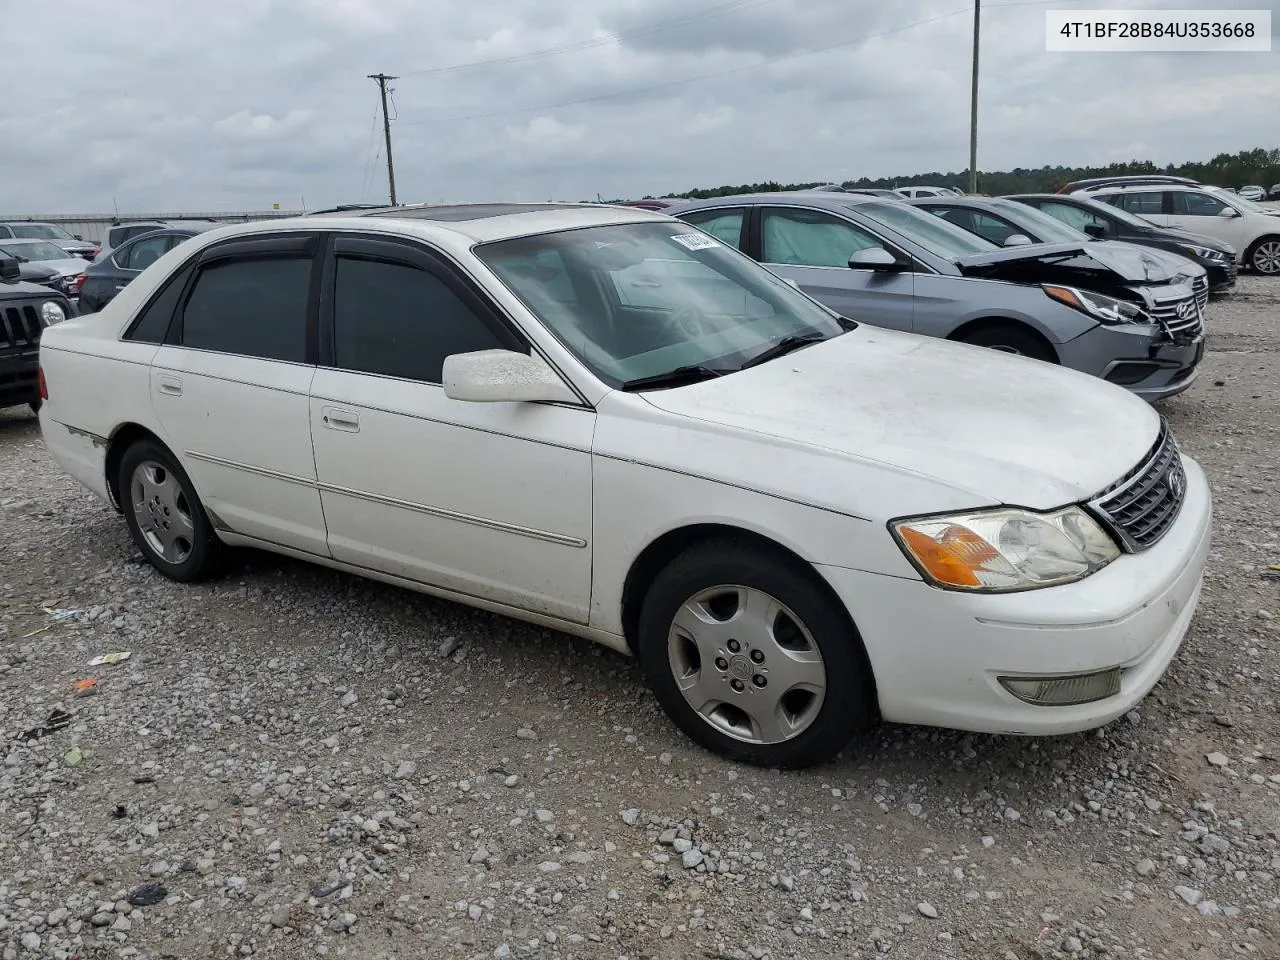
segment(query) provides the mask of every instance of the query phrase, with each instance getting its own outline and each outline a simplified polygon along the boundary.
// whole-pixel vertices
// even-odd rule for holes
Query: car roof
[[[528,236],[584,227],[655,221],[669,221],[667,214],[638,208],[601,204],[563,203],[490,203],[484,204],[432,205],[425,204],[340,212],[258,221],[222,227],[217,233],[225,237],[284,231],[324,229],[329,226],[346,230],[368,230],[376,224],[380,231],[431,239],[448,237],[478,243]]]
[[[0,220],[0,223],[7,225],[29,225],[52,226],[62,226],[52,222],[27,219],[10,219],[8,220]]]
[[[692,205],[702,206],[775,203],[785,204],[789,201],[803,200],[805,204],[823,206],[838,210],[868,203],[883,202],[884,198],[867,194],[822,192],[818,191],[776,191],[723,196],[689,201],[688,205],[682,203],[681,207]]]
[[[1182,192],[1204,192],[1215,189],[1209,185],[1200,185],[1169,183],[1149,183],[1145,184],[1115,184],[1084,191],[1084,196],[1108,193],[1153,192],[1175,191]]]

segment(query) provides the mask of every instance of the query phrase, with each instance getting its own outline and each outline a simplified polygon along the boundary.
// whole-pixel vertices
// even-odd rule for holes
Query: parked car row
[[[41,336],[47,327],[62,322],[75,313],[74,307],[64,292],[51,285],[29,282],[22,278],[24,264],[0,251],[0,408],[26,404],[38,411],[40,403],[38,365]]]
[[[77,235],[72,235],[62,227],[53,223],[25,220],[27,221],[0,221],[0,240],[43,240],[51,242],[75,256],[91,261],[100,251],[99,247]]]
[[[1194,380],[1203,351],[1204,314],[1209,295],[1207,270],[1184,255],[1076,234],[1023,203],[965,198],[888,201],[862,195],[792,192],[717,198],[683,204],[666,211],[753,258],[839,314],[869,324],[968,343],[1071,367],[1120,385],[1153,402],[1186,390]],[[663,278],[655,276],[633,297],[662,297]]]
[[[188,582],[211,574],[224,548],[250,545],[532,621],[633,653],[662,707],[693,740],[735,759],[772,766],[803,766],[832,758],[860,727],[881,719],[1007,734],[1058,734],[1100,726],[1134,709],[1177,653],[1197,604],[1211,530],[1211,496],[1202,470],[1179,450],[1161,416],[1137,397],[1172,393],[1194,373],[1204,270],[1162,251],[1089,240],[1003,246],[911,203],[849,193],[736,196],[671,209],[690,223],[642,209],[578,204],[411,206],[230,226],[183,240],[142,271],[99,312],[48,326],[40,352],[41,427],[48,449],[65,470],[120,511],[139,550],[165,577]],[[1076,365],[1097,367],[1105,357],[1159,368],[1099,376],[970,344],[1053,351]],[[940,302],[963,317],[961,344],[905,333],[942,323]],[[1047,226],[1001,209],[1021,231]]]

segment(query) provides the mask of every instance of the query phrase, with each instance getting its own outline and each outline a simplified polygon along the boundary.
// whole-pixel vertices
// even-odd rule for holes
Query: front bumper
[[[1000,734],[1059,735],[1100,727],[1134,708],[1159,680],[1179,649],[1197,605],[1210,543],[1212,506],[1207,480],[1199,465],[1185,456],[1187,495],[1177,521],[1159,543],[1141,554],[1126,554],[1086,580],[1064,586],[1003,595],[967,594],[941,590],[920,581],[828,566],[818,568],[848,608],[860,632],[874,672],[881,713],[885,720]],[[1119,668],[1119,692],[1095,702],[1066,706],[1035,706],[1018,699],[1000,684],[998,678],[1082,675]]]
[[[1229,258],[1224,262],[1205,260],[1198,261],[1206,270],[1211,292],[1226,292],[1235,287],[1238,271],[1238,264],[1234,259]]]
[[[1193,339],[1169,340],[1159,328],[1141,325],[1121,326],[1098,325],[1070,341],[1056,346],[1062,364],[1094,375],[1125,388],[1151,403],[1160,401],[1187,390],[1195,381],[1204,350],[1203,332]]]

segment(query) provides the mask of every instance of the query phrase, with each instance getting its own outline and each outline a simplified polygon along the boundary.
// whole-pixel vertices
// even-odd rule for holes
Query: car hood
[[[19,265],[21,280],[40,283],[61,276],[60,271],[49,266],[47,262],[24,262]]]
[[[70,257],[64,260],[50,260],[32,261],[28,265],[47,268],[54,273],[63,276],[75,276],[84,272],[89,262],[79,257]]]
[[[1090,499],[1141,462],[1156,440],[1161,420],[1148,404],[1125,390],[1088,375],[1050,364],[983,348],[865,326],[757,367],[688,386],[639,394],[661,410],[722,428],[768,437],[781,446],[799,444],[822,450],[833,457],[915,474],[963,491],[976,505],[1002,503],[1044,510]],[[804,496],[804,477],[795,478],[797,496]]]
[[[1001,249],[957,259],[957,265],[965,276],[1012,280],[1025,283],[1037,279],[1065,282],[1064,273],[1079,271],[1081,277],[1104,275],[1112,283],[1135,284],[1167,284],[1183,271],[1169,259],[1141,246],[1122,244],[1104,244],[1092,241],[1078,243],[1040,243]],[[1038,263],[1052,264],[1052,277],[1037,278],[1032,276]]]

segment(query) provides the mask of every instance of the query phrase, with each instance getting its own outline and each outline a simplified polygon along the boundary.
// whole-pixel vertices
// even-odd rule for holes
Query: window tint
[[[145,237],[132,244],[117,261],[121,267],[134,270],[143,270],[156,260],[168,250],[172,238],[165,236],[158,237]]]
[[[293,256],[217,261],[202,268],[183,312],[182,345],[189,347],[284,361],[304,362],[312,259]]]
[[[134,341],[159,344],[164,341],[174,312],[193,267],[188,267],[169,279],[142,312],[126,335],[126,339]]]
[[[815,211],[774,209],[764,211],[762,220],[763,258],[766,263],[797,265],[841,267],[847,268],[850,257],[857,251],[869,248],[884,248],[880,241],[849,222],[829,214]]]
[[[444,359],[453,354],[508,347],[442,279],[424,270],[390,262],[340,257],[337,262],[334,305],[334,361],[339,368],[440,384]]]
[[[1163,192],[1133,192],[1120,194],[1105,198],[1117,206],[1127,211],[1141,216],[1146,215],[1160,215],[1163,211]]]
[[[1225,202],[1209,194],[1187,191],[1172,192],[1174,214],[1196,216],[1218,216],[1221,211],[1228,206]]]
[[[733,210],[720,210],[696,211],[684,215],[680,218],[704,231],[722,242],[737,248],[741,249],[742,230],[745,212],[742,208]]]

